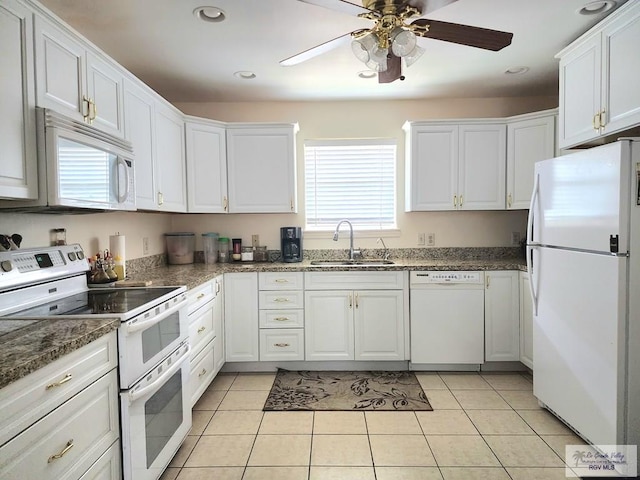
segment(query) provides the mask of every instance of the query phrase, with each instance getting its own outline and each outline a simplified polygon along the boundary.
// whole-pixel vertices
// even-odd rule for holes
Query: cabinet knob
[[[604,110],[602,110],[599,115],[599,120],[600,128],[604,128],[606,124],[606,111]]]
[[[67,373],[60,381],[49,384],[45,387],[46,390],[50,390],[50,389],[58,387],[70,381],[73,377],[71,373]]]
[[[274,321],[282,322],[287,321],[290,319],[287,317],[276,317],[275,316]]]
[[[288,280],[286,279],[276,279],[275,282],[278,283],[288,283]]]
[[[460,195],[459,200],[459,206],[462,207],[463,205],[463,195]]]
[[[223,199],[223,210],[226,212],[228,208],[228,201],[227,196],[224,196]]]
[[[512,204],[512,194],[510,193],[508,194],[507,203],[508,207],[511,208]]]
[[[277,347],[282,348],[290,346],[290,344],[286,343],[275,343],[274,346]]]
[[[158,192],[158,205],[163,205],[164,201],[163,198],[163,194],[160,192]]]
[[[197,375],[200,377],[201,377],[207,373],[207,371],[204,367],[201,372]]]
[[[457,207],[457,195],[454,195],[453,200],[453,206],[456,207]]]
[[[199,334],[206,330],[206,327],[204,326],[200,326],[202,327],[198,328],[197,333]]]
[[[284,303],[289,302],[289,299],[287,298],[279,297],[274,299],[274,302],[280,303]]]
[[[48,463],[50,463],[62,457],[74,446],[73,439],[70,439],[67,443],[63,450],[56,454],[52,455],[48,458]]]

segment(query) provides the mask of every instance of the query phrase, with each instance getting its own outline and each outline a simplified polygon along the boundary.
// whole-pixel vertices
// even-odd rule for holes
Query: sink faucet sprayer
[[[349,260],[354,260],[354,256],[353,235],[353,226],[349,220],[344,219],[339,222],[336,227],[333,237],[333,241],[338,241],[339,235],[339,228],[343,223],[347,223],[350,229],[350,241],[349,256]]]

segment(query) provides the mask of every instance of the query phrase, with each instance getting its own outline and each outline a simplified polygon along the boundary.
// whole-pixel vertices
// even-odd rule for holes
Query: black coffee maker
[[[282,262],[301,262],[303,257],[302,246],[302,227],[282,227],[280,235],[281,237],[281,244]]]

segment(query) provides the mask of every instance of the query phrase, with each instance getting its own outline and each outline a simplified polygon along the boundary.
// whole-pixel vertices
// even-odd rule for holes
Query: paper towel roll
[[[122,279],[126,278],[126,264],[125,241],[125,235],[116,234],[110,236],[109,241],[110,248],[109,249],[112,256],[116,262],[116,272],[118,275],[118,279]],[[119,264],[121,259],[122,265],[122,270],[120,273]]]

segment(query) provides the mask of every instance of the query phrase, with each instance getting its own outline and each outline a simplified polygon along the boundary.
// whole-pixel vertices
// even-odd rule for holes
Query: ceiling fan
[[[406,66],[411,66],[425,51],[417,43],[417,37],[424,37],[493,51],[497,51],[511,44],[512,33],[428,19],[421,17],[458,0],[362,0],[362,6],[343,0],[297,0],[310,4],[320,6],[374,21],[375,25],[371,28],[355,30],[280,61],[283,66],[295,65],[350,42],[355,56],[374,72],[378,72],[378,83],[389,83],[399,79],[404,80],[402,73],[402,58]],[[407,24],[412,17],[416,19]]]

